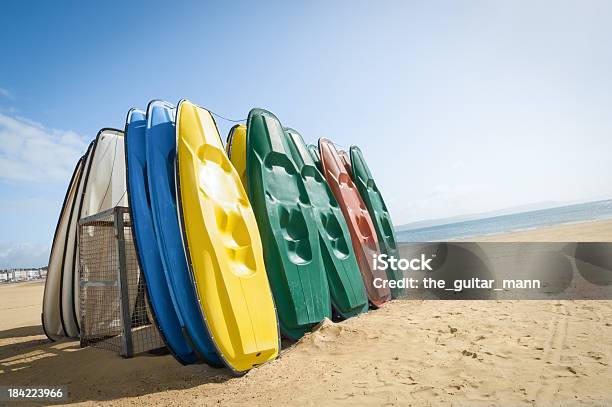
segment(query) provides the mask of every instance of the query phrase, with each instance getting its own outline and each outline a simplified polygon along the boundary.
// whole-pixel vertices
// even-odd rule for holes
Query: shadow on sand
[[[73,403],[85,401],[108,401],[126,397],[135,397],[170,390],[178,390],[190,388],[207,383],[222,383],[233,377],[228,369],[215,369],[203,364],[198,365],[182,366],[170,355],[161,356],[148,354],[139,355],[131,359],[125,359],[109,351],[91,348],[81,349],[78,341],[68,341],[50,342],[44,335],[40,326],[29,326],[0,331],[0,383],[18,386],[43,386],[68,386],[69,399],[60,403]]]
[[[0,332],[0,340],[10,338],[15,338],[31,336],[42,335],[44,336],[44,331],[40,325],[33,325],[35,326],[30,326],[14,328],[5,330]]]

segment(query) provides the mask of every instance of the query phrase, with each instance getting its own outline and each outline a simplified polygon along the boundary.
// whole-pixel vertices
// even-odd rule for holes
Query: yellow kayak
[[[210,112],[187,101],[181,101],[177,109],[176,125],[177,143],[177,197],[185,250],[199,300],[202,314],[209,332],[222,360],[236,373],[240,374],[275,358],[279,353],[280,338],[275,307],[264,264],[262,246],[254,214],[238,174],[226,155],[215,123]]]
[[[246,141],[247,129],[245,125],[235,125],[230,130],[226,144],[227,154],[238,173],[243,186],[246,190],[247,186],[246,175]],[[237,154],[232,155],[233,151]]]

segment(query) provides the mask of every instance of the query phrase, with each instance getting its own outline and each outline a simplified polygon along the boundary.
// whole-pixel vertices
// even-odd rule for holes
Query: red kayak
[[[369,300],[375,307],[379,307],[391,298],[391,293],[388,287],[375,288],[374,283],[375,278],[380,278],[379,282],[387,280],[386,271],[373,269],[373,256],[380,253],[376,232],[368,211],[339,154],[333,143],[329,139],[321,138],[319,142],[319,148],[323,173],[345,217],[350,233],[352,242]]]
[[[353,175],[350,157],[349,157],[348,153],[344,150],[339,150],[338,153],[340,157],[342,162],[346,169],[351,179],[353,179]]]

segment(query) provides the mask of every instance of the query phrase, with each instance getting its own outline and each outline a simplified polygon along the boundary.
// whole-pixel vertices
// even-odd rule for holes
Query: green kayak
[[[348,318],[368,310],[368,300],[363,282],[352,246],[350,236],[347,225],[341,210],[323,175],[318,169],[300,134],[294,130],[286,127],[285,131],[294,162],[302,178],[313,209],[317,226],[321,252],[329,286],[332,304],[339,317]]]
[[[321,161],[321,159],[319,153],[318,146],[312,144],[307,147],[308,151],[316,166],[319,171],[322,172]]]
[[[352,177],[372,219],[377,235],[381,253],[391,257],[399,258],[399,253],[396,242],[392,221],[386,205],[359,147],[355,146],[350,146],[350,164],[352,168]],[[390,268],[386,270],[388,279],[400,280],[403,276],[402,270],[391,270]],[[404,289],[396,288],[391,288],[392,298],[398,298],[405,294]]]
[[[252,109],[247,120],[246,161],[246,173],[249,197],[254,211],[262,241],[266,269],[277,308],[282,334],[291,339],[297,339],[326,317],[331,319],[331,304],[330,293],[318,240],[318,231],[312,207],[303,181],[292,159],[287,139],[280,121],[270,112],[260,109]]]

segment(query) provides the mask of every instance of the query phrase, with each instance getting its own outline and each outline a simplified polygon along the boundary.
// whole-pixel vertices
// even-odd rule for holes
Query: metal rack
[[[79,314],[81,333],[80,342],[82,347],[91,346],[116,352],[124,357],[129,358],[136,354],[164,347],[163,341],[156,326],[150,309],[144,276],[140,269],[133,239],[129,207],[116,207],[79,220],[79,260],[80,306]]]

